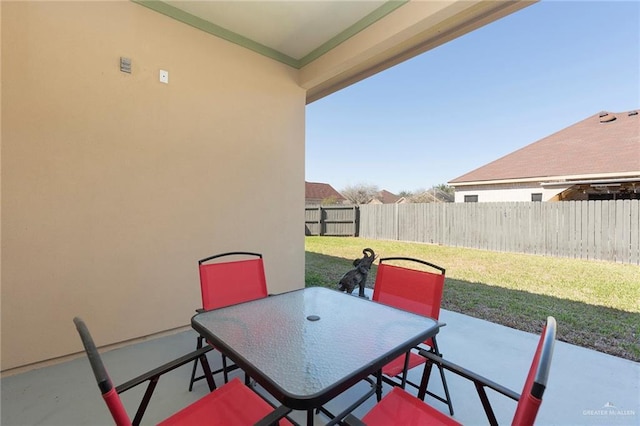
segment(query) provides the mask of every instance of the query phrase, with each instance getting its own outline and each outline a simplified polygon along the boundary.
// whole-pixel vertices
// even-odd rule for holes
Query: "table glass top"
[[[392,350],[410,340],[422,341],[416,336],[433,335],[438,326],[437,321],[333,290],[315,287],[269,297],[196,315],[193,319],[194,328],[206,328],[214,339],[224,343],[287,393],[302,397],[314,395],[386,355]]]

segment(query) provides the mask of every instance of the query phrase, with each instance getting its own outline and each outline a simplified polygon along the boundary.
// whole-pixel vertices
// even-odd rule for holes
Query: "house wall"
[[[263,252],[269,292],[276,293],[304,286],[304,238],[300,226],[304,219],[304,129],[305,91],[297,85],[296,70],[130,2],[1,2],[2,41],[2,314],[2,371],[81,351],[81,345],[71,320],[77,314],[86,320],[100,346],[186,326],[200,302],[197,259],[231,249]],[[132,74],[119,71],[120,56],[132,58]],[[159,69],[169,70],[169,85],[158,82]]]
[[[504,184],[464,186],[455,188],[455,203],[464,202],[465,195],[478,195],[478,202],[503,202],[532,201],[530,196],[534,193],[542,193],[542,201],[549,201],[556,195],[566,189],[566,187],[555,187],[551,189],[542,188],[538,183],[525,183],[521,184]]]

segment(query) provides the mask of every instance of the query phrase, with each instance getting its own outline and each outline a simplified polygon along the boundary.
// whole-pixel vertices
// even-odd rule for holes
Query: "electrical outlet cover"
[[[167,84],[168,84],[169,80],[169,72],[164,70],[160,70],[159,74],[159,78],[160,82]]]

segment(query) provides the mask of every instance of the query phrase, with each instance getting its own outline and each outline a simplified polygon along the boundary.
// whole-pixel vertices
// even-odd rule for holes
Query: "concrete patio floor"
[[[545,425],[640,425],[640,364],[561,342],[557,342],[548,385],[536,424]],[[21,425],[108,425],[113,423],[101,398],[86,358],[82,357],[64,363],[3,378],[1,382],[1,424],[6,426]],[[446,358],[520,392],[536,345],[538,336],[449,311],[442,311],[441,320],[447,323],[438,336],[439,345]],[[103,353],[103,359],[115,385],[195,348],[196,333],[192,331],[186,331],[113,350]],[[191,366],[184,366],[162,378],[142,424],[155,423],[204,395],[208,389],[204,382],[197,382],[192,393],[187,391]],[[448,373],[447,377],[457,419],[464,424],[487,424],[473,384]],[[500,425],[510,423],[515,407],[515,402],[496,394],[490,395]],[[328,408],[335,412],[365,389],[364,384],[359,384],[328,404]],[[126,407],[132,417],[144,389],[135,389],[122,394]],[[354,412],[360,417],[376,403],[374,396]],[[429,389],[438,390],[439,378],[433,373]],[[446,412],[446,405],[427,397],[427,401]],[[306,415],[295,411],[292,418],[303,423]],[[410,372],[414,380],[419,380],[420,368]],[[210,353],[211,362],[219,363],[219,355]],[[322,424],[327,418],[318,415],[316,424]],[[70,317],[68,326],[73,327]],[[223,379],[216,377],[218,384]],[[99,344],[99,336],[94,336]]]

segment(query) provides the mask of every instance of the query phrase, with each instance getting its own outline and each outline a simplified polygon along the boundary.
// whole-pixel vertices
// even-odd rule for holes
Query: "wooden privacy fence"
[[[322,206],[319,205],[315,206],[305,206],[305,235],[345,236],[358,236],[358,206],[354,205],[350,205]]]
[[[419,242],[501,251],[528,253],[561,257],[603,260],[640,265],[640,200],[618,200],[612,201],[519,202],[499,203],[468,203],[360,205],[359,237],[365,238]]]

